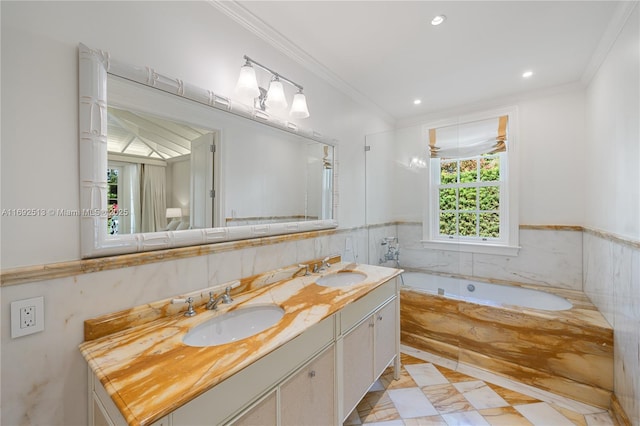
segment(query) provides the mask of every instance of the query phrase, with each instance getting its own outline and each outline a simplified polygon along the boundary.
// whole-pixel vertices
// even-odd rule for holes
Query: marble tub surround
[[[459,274],[476,278],[493,279],[576,290],[582,290],[582,242],[583,234],[582,227],[546,225],[542,226],[520,225],[519,238],[520,249],[517,256],[509,256],[439,250],[425,250],[422,245],[422,223],[405,223],[397,223],[397,234],[400,246],[400,265],[403,269],[418,268],[442,273]]]
[[[187,304],[171,304],[172,299],[193,297],[193,307],[205,306],[209,299],[209,291],[218,294],[225,291],[226,287],[231,287],[230,295],[235,296],[246,291],[253,290],[284,280],[290,279],[302,273],[300,265],[296,264],[241,279],[227,282],[199,290],[189,292],[153,302],[87,320],[84,323],[84,340],[89,341],[150,322],[165,317],[174,315],[187,309]],[[321,265],[323,259],[314,259],[303,263],[308,266],[310,272]],[[332,265],[340,262],[340,255],[329,256],[328,263]]]
[[[221,305],[219,311],[209,311],[201,306],[196,307],[197,315],[189,318],[179,313],[163,317],[81,344],[80,349],[87,362],[129,424],[136,425],[147,425],[169,413],[296,337],[309,328],[401,273],[401,270],[342,262],[333,264],[327,272],[356,271],[366,275],[365,281],[346,287],[322,287],[315,284],[320,274],[285,279],[268,285],[257,286],[235,296],[232,305]],[[263,304],[277,304],[285,311],[283,318],[277,325],[256,335],[233,343],[209,347],[192,347],[182,344],[182,338],[188,330],[215,316],[244,307]]]
[[[567,311],[547,311],[509,306],[503,307],[488,306],[450,299],[406,288],[401,289],[401,333],[402,343],[458,361],[469,363],[548,390],[601,407],[609,407],[613,386],[613,330],[596,308],[583,293],[564,289],[545,288],[543,290],[566,298],[575,306]],[[530,285],[522,285],[528,288],[536,288]]]

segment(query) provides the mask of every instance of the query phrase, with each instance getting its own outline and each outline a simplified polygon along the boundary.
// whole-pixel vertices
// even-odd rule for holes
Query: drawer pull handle
[[[383,316],[382,315],[378,315],[377,319],[380,321],[384,320],[383,319]]]
[[[309,377],[314,378],[316,376],[316,372],[313,370],[309,372]]]

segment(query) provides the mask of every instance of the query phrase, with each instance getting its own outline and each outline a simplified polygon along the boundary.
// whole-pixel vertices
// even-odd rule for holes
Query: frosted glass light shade
[[[246,64],[241,67],[239,78],[236,87],[236,92],[240,95],[248,98],[253,99],[259,96],[260,92],[258,86],[256,77],[255,70],[250,64]]]
[[[269,108],[277,110],[282,110],[287,108],[288,104],[285,96],[283,84],[280,80],[272,80],[269,86],[267,94],[267,98],[265,104]]]
[[[310,116],[308,109],[305,96],[301,91],[294,95],[294,96],[290,113],[291,117],[298,118],[306,118]]]

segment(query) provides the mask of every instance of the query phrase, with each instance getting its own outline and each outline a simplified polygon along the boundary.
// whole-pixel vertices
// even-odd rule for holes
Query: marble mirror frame
[[[333,176],[332,219],[213,228],[115,235],[108,235],[107,230],[108,211],[107,206],[107,75],[111,74],[197,102],[206,106],[231,113],[259,123],[286,131],[337,148],[336,140],[272,116],[265,112],[245,105],[182,81],[162,74],[150,67],[130,65],[112,58],[108,52],[90,48],[80,43],[79,48],[79,129],[81,257],[88,258],[207,244],[328,229],[337,228],[336,187],[336,150],[334,150],[334,171]]]

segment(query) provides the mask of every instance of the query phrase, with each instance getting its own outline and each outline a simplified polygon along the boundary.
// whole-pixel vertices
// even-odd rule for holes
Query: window
[[[118,214],[119,200],[118,196],[119,180],[120,173],[121,171],[119,167],[109,167],[107,170],[107,204],[108,210],[107,229],[109,235],[117,235],[119,232],[119,218]]]
[[[428,248],[512,255],[517,254],[518,234],[516,189],[516,177],[508,172],[515,169],[515,132],[507,132],[507,125],[514,129],[514,113],[510,114],[459,122],[455,124],[428,128],[424,133],[428,138],[431,157],[429,164],[429,181],[427,199],[428,207],[425,211],[423,245]]]

